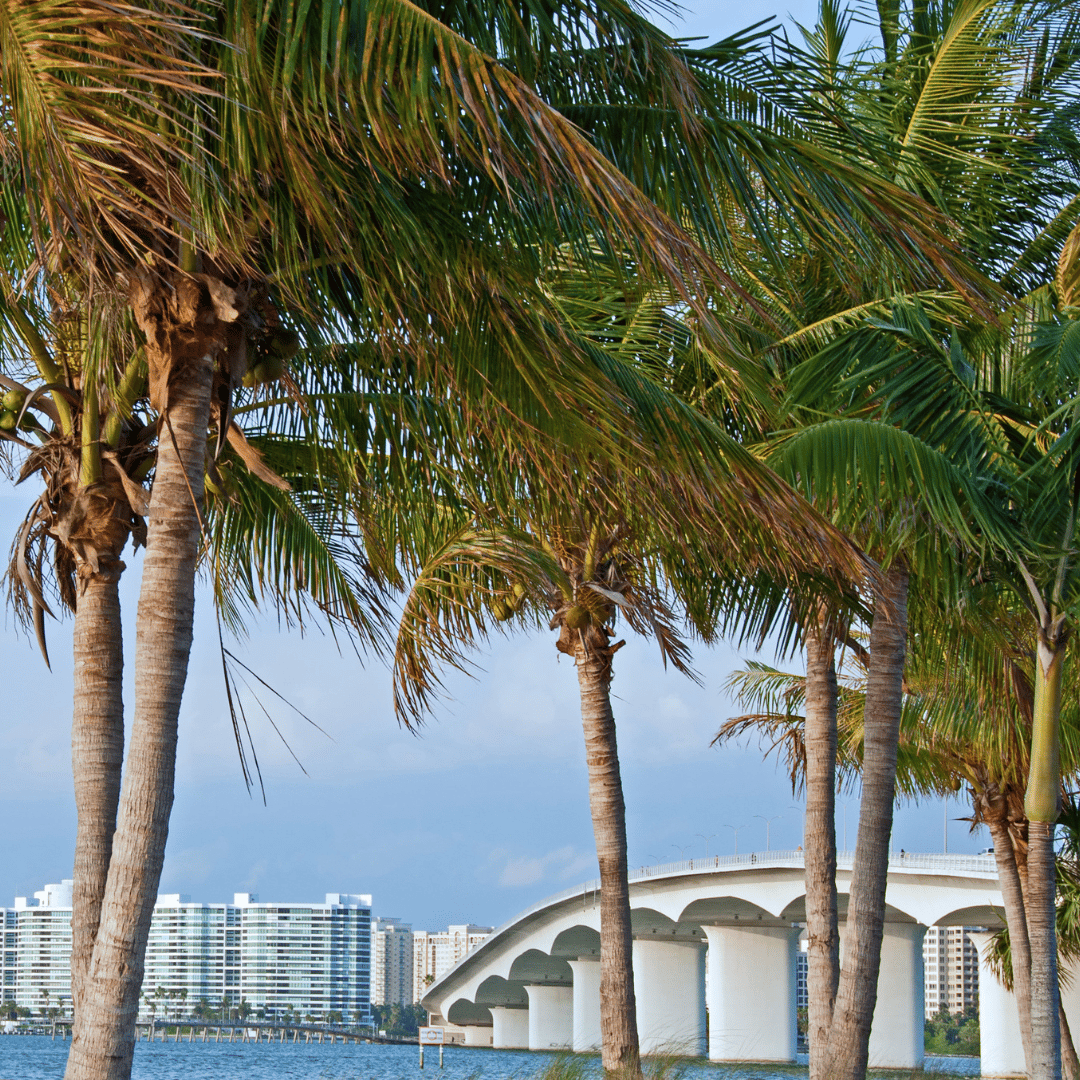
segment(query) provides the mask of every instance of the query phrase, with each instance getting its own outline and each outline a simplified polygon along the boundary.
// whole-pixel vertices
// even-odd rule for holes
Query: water
[[[532,1080],[556,1059],[557,1055],[450,1046],[444,1052],[444,1070],[438,1071],[438,1050],[426,1050],[424,1072],[419,1070],[417,1046],[301,1044],[138,1043],[136,1048],[132,1080]],[[0,1036],[0,1080],[61,1080],[69,1043],[43,1036]],[[699,1060],[683,1061],[662,1070],[662,1080],[776,1080],[807,1077],[804,1056],[796,1066],[714,1065]],[[927,1058],[925,1076],[979,1075],[978,1058]],[[581,1063],[580,1080],[599,1080],[599,1058],[574,1058]],[[874,1073],[881,1080],[913,1076],[908,1072]]]

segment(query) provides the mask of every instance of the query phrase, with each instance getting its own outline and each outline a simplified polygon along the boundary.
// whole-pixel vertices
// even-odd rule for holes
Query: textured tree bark
[[[72,735],[72,755],[77,822],[73,880],[71,979],[73,1007],[79,1011],[98,927],[116,824],[124,744],[124,722],[122,688],[123,646],[118,584],[124,565],[117,558],[102,557],[99,572],[86,577],[77,599],[74,623],[74,701]]]
[[[868,1062],[868,1042],[876,1000],[884,922],[885,896],[894,797],[897,751],[902,705],[903,672],[906,650],[908,574],[902,566],[895,565],[887,571],[882,591],[876,601],[870,637],[870,657],[865,698],[863,792],[848,911],[844,958],[823,1074],[833,1080],[864,1080]]]
[[[600,872],[601,894],[601,1008],[602,1064],[605,1072],[629,1078],[641,1076],[632,961],[632,938],[627,871],[627,853],[624,803],[614,721],[610,699],[611,651],[578,646],[576,657],[589,783],[590,805]]]
[[[201,501],[214,352],[202,353],[177,345],[171,368],[166,416],[170,424],[163,424],[151,502],[137,624],[135,704],[131,738],[104,901],[82,1008],[76,1018],[65,1080],[129,1080],[148,929],[158,889],[173,798],[178,715],[185,681],[192,634],[195,570],[200,538],[199,510],[192,497]],[[177,338],[163,334],[156,346],[164,352]],[[201,340],[194,320],[188,342]],[[210,347],[205,331],[200,337]]]
[[[1059,1021],[1061,1036],[1063,1075],[1070,1080],[1080,1080],[1080,1062],[1071,1035],[1071,1029],[1063,1005],[1060,1000],[1060,987],[1059,989]]]
[[[1007,812],[1003,805],[995,806],[994,794],[989,792],[985,798],[987,807],[983,815],[992,837],[1011,948],[1014,991],[1018,1009],[1021,1036],[1027,1069],[1031,1070],[1030,1008],[1030,969],[1031,961],[1028,937],[1027,918],[1024,896],[1007,819]],[[999,794],[996,803],[1004,804]]]
[[[839,939],[837,918],[835,806],[837,735],[837,684],[832,636],[821,627],[811,626],[806,632],[806,696],[805,711],[806,809],[804,847],[808,949],[808,1018],[811,1080],[826,1080],[824,1061],[839,981]]]
[[[1025,812],[1028,818],[1027,883],[1025,893],[1031,961],[1030,1003],[1031,1080],[1061,1080],[1060,1001],[1057,964],[1055,858],[1053,848],[1054,825],[1060,809],[1060,717],[1063,669],[1067,634],[1060,623],[1040,626],[1036,650],[1031,756],[1028,786],[1025,795]]]
[[[1060,1001],[1057,964],[1056,919],[1056,889],[1052,823],[1030,821],[1028,832],[1028,862],[1027,913],[1031,960],[1030,1006],[1032,1056],[1029,1069],[1030,1080],[1061,1080],[1061,1052],[1059,1018]]]

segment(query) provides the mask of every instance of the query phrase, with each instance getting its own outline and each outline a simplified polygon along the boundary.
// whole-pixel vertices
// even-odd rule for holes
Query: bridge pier
[[[876,1003],[869,1041],[869,1064],[870,1068],[922,1069],[924,1056],[924,980],[922,944],[927,927],[916,923],[885,922]],[[846,926],[841,922],[840,929],[841,963],[843,959],[846,937]]]
[[[789,927],[706,925],[704,929],[708,940],[709,982],[709,1059],[715,1061],[795,1062],[797,1041],[795,996],[797,931]]]
[[[981,1077],[1026,1077],[1025,1062],[1019,1024],[1018,1008],[1014,995],[1000,984],[989,966],[989,947],[993,934],[988,932],[970,934],[979,951],[980,962],[979,975],[979,1010]]]
[[[490,1011],[493,1018],[492,1046],[497,1049],[529,1049],[529,1010],[525,1008],[516,1008],[500,1006],[491,1006]]]
[[[493,1026],[467,1025],[464,1028],[464,1045],[468,1047],[491,1047],[493,1043]]]
[[[573,1042],[573,986],[526,984],[525,989],[529,999],[528,1016],[528,1048],[532,1050],[571,1049]]]
[[[576,1052],[596,1052],[601,1046],[600,995],[600,965],[598,956],[569,961],[573,974],[573,1034],[572,1049]]]
[[[705,1040],[706,1025],[704,985],[705,953],[700,942],[664,940],[650,935],[635,938],[633,944],[634,983],[641,1054],[661,1053],[682,1056],[702,1056],[706,1053]]]

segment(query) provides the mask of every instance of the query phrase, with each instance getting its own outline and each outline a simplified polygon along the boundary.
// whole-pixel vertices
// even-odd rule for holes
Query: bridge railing
[[[773,867],[802,867],[804,858],[803,850],[775,850],[727,856],[717,856],[644,866],[628,875],[630,882],[656,877],[702,872],[726,868]],[[889,862],[889,870],[926,870],[966,874],[975,873],[990,873],[996,875],[996,863],[992,855],[958,855],[943,853],[911,853],[901,852],[891,854]],[[854,852],[838,852],[837,857],[837,869],[852,869]],[[585,890],[600,886],[597,880],[585,884]]]

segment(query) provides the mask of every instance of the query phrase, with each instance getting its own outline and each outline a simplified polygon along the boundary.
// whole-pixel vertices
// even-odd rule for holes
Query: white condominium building
[[[324,904],[259,903],[253,894],[235,894],[234,905],[240,915],[240,997],[280,1017],[290,1006],[299,1015],[323,1016],[335,1010],[351,1023],[370,1023],[370,944],[371,896],[329,893]]]
[[[978,1004],[979,984],[979,956],[977,947],[968,934],[976,927],[947,927],[931,926],[926,932],[923,943],[925,1014],[929,1019],[943,1009],[957,1014]]]
[[[37,1016],[53,1009],[71,1011],[70,977],[72,880],[65,880],[59,884],[48,884],[31,899],[16,896],[13,908],[0,909],[4,931],[2,1000],[29,1009]]]
[[[237,893],[232,904],[197,904],[181,894],[159,895],[151,923],[140,1007],[141,1016],[163,1019],[187,1013],[203,999],[213,1008],[246,1003],[252,1013],[278,1019],[288,1012],[320,1018],[337,1011],[347,1023],[371,1022],[370,993],[371,896],[330,893],[322,904],[259,903],[253,894]],[[34,904],[17,897],[14,909],[0,909],[5,929],[3,999],[35,1011],[58,1006],[70,1011],[71,881],[36,892]]]
[[[413,961],[414,937],[411,926],[395,918],[374,918],[371,924],[371,958],[372,962],[371,1003],[380,1006],[393,1004],[410,1005],[414,1002],[413,985]]]
[[[441,977],[470,951],[492,934],[493,928],[465,924],[449,926],[448,930],[439,932],[413,931],[414,955],[413,1001],[420,1002],[429,985]]]

